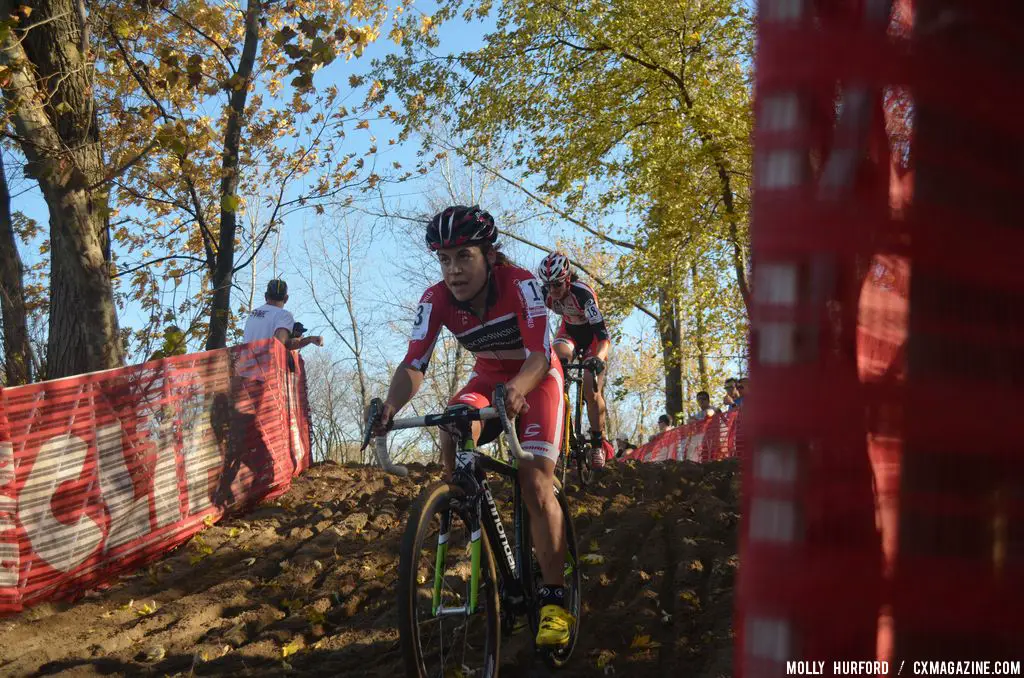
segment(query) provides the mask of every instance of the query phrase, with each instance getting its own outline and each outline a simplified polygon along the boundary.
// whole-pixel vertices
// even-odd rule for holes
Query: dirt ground
[[[247,515],[223,520],[149,568],[75,602],[45,604],[0,622],[0,676],[191,675],[223,676],[280,675],[403,676],[396,621],[395,582],[405,511],[425,484],[439,477],[436,467],[413,467],[407,479],[391,478],[371,469],[323,464],[297,479],[287,494]],[[570,484],[569,495],[575,514],[580,552],[602,555],[604,562],[584,565],[584,610],[580,642],[570,665],[557,673],[564,676],[687,676],[713,678],[731,675],[733,583],[737,567],[738,465],[730,461],[702,465],[685,463],[609,466],[587,493]],[[527,634],[518,634],[502,646],[502,676],[549,675],[534,659]],[[493,480],[500,506],[508,507],[508,488]]]

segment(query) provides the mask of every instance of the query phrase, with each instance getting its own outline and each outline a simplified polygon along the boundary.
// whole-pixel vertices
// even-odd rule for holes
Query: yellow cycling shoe
[[[575,622],[574,618],[565,608],[555,604],[548,604],[541,608],[539,628],[536,638],[536,646],[541,647],[560,647],[569,644],[572,627]]]

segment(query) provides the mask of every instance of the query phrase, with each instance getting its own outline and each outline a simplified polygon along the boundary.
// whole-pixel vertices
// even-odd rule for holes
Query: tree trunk
[[[663,354],[664,367],[666,412],[681,421],[683,411],[683,399],[682,395],[683,373],[681,342],[681,328],[678,297],[673,284],[672,270],[670,266],[667,284],[659,290],[659,307],[660,314],[658,325]]]
[[[749,319],[750,316],[751,294],[747,274],[747,260],[746,249],[740,239],[738,217],[735,210],[734,194],[731,183],[731,179],[724,161],[720,160],[718,164],[718,172],[721,189],[722,199],[726,210],[729,232],[729,240],[733,248],[732,261],[740,292]]]
[[[24,294],[23,277],[24,268],[19,254],[10,211],[10,196],[2,162],[0,158],[0,311],[3,317],[5,372],[7,387],[31,382],[31,357],[27,331],[27,317]]]
[[[206,349],[211,350],[225,347],[231,315],[231,288],[233,280],[235,257],[235,236],[237,228],[237,200],[239,153],[246,101],[253,70],[259,39],[260,21],[262,17],[262,5],[260,0],[250,0],[246,12],[246,31],[242,53],[236,76],[242,85],[232,91],[229,103],[229,113],[226,127],[222,166],[220,229],[216,259],[216,266],[212,273],[213,296]]]
[[[116,367],[123,363],[123,352],[107,263],[104,259],[108,195],[104,192],[104,165],[95,121],[91,69],[83,51],[85,26],[80,24],[78,5],[70,0],[36,1],[25,3],[32,7],[30,31],[9,31],[0,43],[0,64],[11,70],[3,91],[21,149],[27,159],[26,172],[38,181],[50,212],[51,298],[47,352],[47,378],[53,378]],[[22,3],[0,0],[0,13],[12,15]]]
[[[698,276],[696,263],[692,263],[691,268],[693,291],[693,308],[695,315],[696,329],[694,338],[697,351],[698,375],[701,390],[710,392],[710,384],[708,374],[706,344],[706,327],[703,316],[704,312],[703,305],[697,293]]]

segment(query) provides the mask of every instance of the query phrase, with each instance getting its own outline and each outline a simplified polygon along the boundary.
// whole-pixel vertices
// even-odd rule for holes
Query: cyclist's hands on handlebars
[[[377,418],[373,423],[372,430],[374,436],[380,436],[385,435],[390,429],[396,410],[389,402],[386,401],[381,404],[381,409]]]
[[[596,376],[600,375],[605,370],[605,362],[600,358],[596,356],[587,357],[583,362],[583,367],[591,372]]]
[[[526,402],[525,396],[515,385],[511,383],[506,384],[505,407],[507,416],[511,419],[515,418],[520,414],[529,410],[529,406]],[[496,400],[496,393],[492,400]]]

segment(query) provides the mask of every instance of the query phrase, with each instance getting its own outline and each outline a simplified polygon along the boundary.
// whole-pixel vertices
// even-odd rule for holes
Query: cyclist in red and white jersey
[[[605,366],[610,345],[610,336],[598,305],[596,292],[577,277],[566,254],[556,251],[546,256],[539,265],[537,275],[543,286],[546,306],[561,316],[561,324],[553,348],[560,361],[568,363],[577,349],[582,354],[586,368],[583,393],[591,429],[594,466],[601,467],[612,450],[603,437],[606,415],[606,405],[602,391]]]
[[[560,361],[553,359],[547,328],[547,315],[540,284],[530,272],[512,264],[496,247],[497,231],[492,216],[478,207],[451,206],[433,217],[426,227],[426,243],[437,254],[443,280],[425,291],[417,308],[406,357],[393,375],[376,434],[384,433],[397,412],[409,402],[420,387],[441,328],[446,326],[464,348],[475,354],[476,360],[470,380],[449,402],[481,408],[491,405],[496,384],[506,384],[506,407],[511,418],[517,416],[521,448],[534,454],[534,460],[520,463],[518,473],[544,583],[539,592],[542,606],[537,641],[538,646],[560,646],[568,643],[574,618],[565,608],[564,574],[565,542],[563,520],[554,493],[554,467],[560,448],[563,421],[563,375]],[[455,443],[450,435],[441,429],[442,460],[446,478],[450,479],[454,468]],[[501,428],[497,421],[473,422],[472,434],[479,445],[494,439]]]

